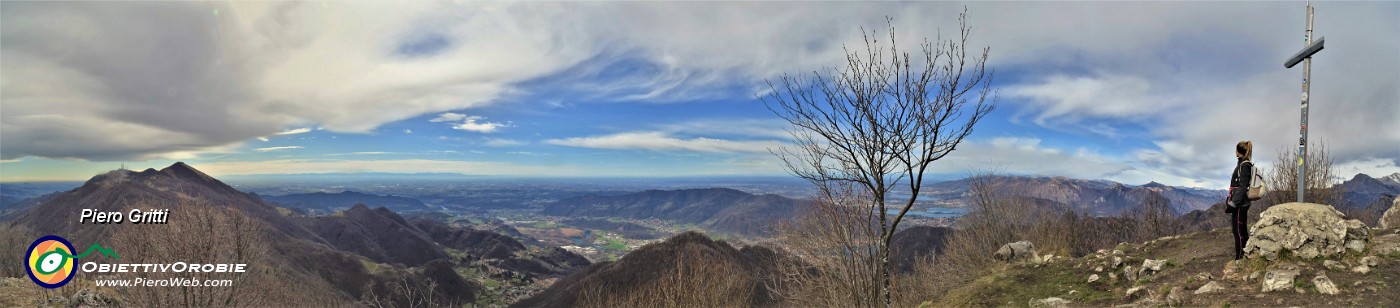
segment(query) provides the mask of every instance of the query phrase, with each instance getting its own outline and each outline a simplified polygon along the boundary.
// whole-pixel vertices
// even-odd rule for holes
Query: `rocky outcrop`
[[[1143,263],[1141,268],[1140,268],[1137,277],[1143,277],[1154,274],[1161,271],[1162,267],[1167,264],[1167,260],[1164,259],[1160,260],[1146,259]]]
[[[1312,281],[1315,288],[1320,293],[1331,295],[1335,295],[1341,292],[1335,284],[1324,274],[1313,277]]]
[[[1299,269],[1288,267],[1283,267],[1267,271],[1263,279],[1261,292],[1284,291],[1288,291],[1293,290],[1294,286],[1293,283],[1294,279],[1299,273]]]
[[[1222,291],[1226,289],[1217,282],[1215,281],[1210,281],[1193,292],[1193,294],[1204,294]]]
[[[993,256],[997,260],[1006,261],[1010,262],[1028,258],[1033,259],[1039,259],[1036,255],[1034,245],[1029,241],[1020,241],[1003,245]]]
[[[1347,220],[1341,212],[1328,205],[1305,203],[1287,203],[1272,207],[1261,213],[1259,221],[1250,228],[1251,235],[1244,250],[1249,258],[1263,257],[1273,261],[1282,253],[1287,252],[1294,256],[1306,259],[1336,255],[1350,249],[1358,252],[1364,250],[1369,239],[1369,230],[1358,220]]]
[[[1380,219],[1378,225],[1382,229],[1400,228],[1400,197],[1395,198],[1391,207],[1386,211],[1384,213]]]

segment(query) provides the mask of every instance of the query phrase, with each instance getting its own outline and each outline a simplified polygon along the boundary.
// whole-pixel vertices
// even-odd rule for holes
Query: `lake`
[[[927,207],[925,208],[915,208],[910,210],[906,215],[930,218],[954,218],[962,216],[968,213],[970,209],[964,208],[932,207]],[[891,209],[886,211],[892,215],[897,215],[900,211],[897,209]]]

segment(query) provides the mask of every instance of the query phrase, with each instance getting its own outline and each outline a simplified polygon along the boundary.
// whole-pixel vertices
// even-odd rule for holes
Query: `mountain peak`
[[[1396,185],[1400,185],[1400,172],[1398,172],[1393,174],[1380,178],[1381,181],[1390,183]]]
[[[1154,181],[1149,182],[1149,183],[1142,185],[1142,187],[1155,188],[1164,188],[1168,186]]]
[[[1362,173],[1357,173],[1351,180],[1355,181],[1356,180],[1372,180],[1376,178],[1374,178],[1366,174]]]
[[[199,178],[211,178],[206,174],[182,162],[177,162],[159,171],[172,175],[179,176],[191,176]]]

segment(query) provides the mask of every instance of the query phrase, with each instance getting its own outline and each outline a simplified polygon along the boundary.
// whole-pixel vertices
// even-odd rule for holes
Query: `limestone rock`
[[[1092,283],[1097,281],[1101,279],[1100,278],[1099,275],[1095,274],[1091,274],[1088,278],[1086,282],[1088,283]]]
[[[1383,214],[1378,223],[1381,229],[1400,228],[1400,197],[1395,197],[1392,206]]]
[[[1333,260],[1325,260],[1323,263],[1324,267],[1333,270],[1345,270],[1347,267],[1347,265],[1341,262]]]
[[[1295,269],[1287,269],[1281,268],[1279,269],[1269,270],[1264,275],[1261,292],[1284,291],[1291,290],[1294,288],[1293,283],[1294,279],[1299,273],[1299,271]]]
[[[1125,300],[1131,301],[1135,300],[1139,298],[1147,297],[1151,297],[1151,291],[1144,286],[1138,286],[1127,289],[1125,293]]]
[[[1138,278],[1138,273],[1133,266],[1125,266],[1123,270],[1123,277],[1130,282],[1137,281],[1139,277]]]
[[[1033,244],[1029,241],[1020,241],[1003,245],[994,255],[995,259],[1009,262],[1029,258],[1034,260],[1039,259],[1035,254],[1035,249]]]
[[[1167,260],[1163,259],[1161,260],[1145,259],[1139,271],[1138,276],[1143,277],[1154,274],[1161,271],[1161,268],[1165,265]]]
[[[1116,269],[1117,268],[1121,266],[1124,262],[1122,258],[1116,256],[1111,259],[1112,260],[1110,263],[1110,268]]]
[[[1343,214],[1331,206],[1311,203],[1287,203],[1271,207],[1261,213],[1259,221],[1249,228],[1251,235],[1244,250],[1249,258],[1263,257],[1269,260],[1275,260],[1282,251],[1289,251],[1295,256],[1306,259],[1340,254],[1347,249],[1364,249],[1369,239],[1369,229],[1358,220],[1345,220]]]
[[[1167,294],[1165,299],[1168,306],[1181,306],[1187,302],[1189,298],[1192,293],[1188,293],[1182,286],[1176,286],[1171,288]]]
[[[1033,299],[1029,301],[1028,306],[1034,308],[1040,307],[1049,308],[1060,308],[1067,307],[1071,302],[1067,300],[1057,297],[1049,297],[1051,298],[1039,299]]]
[[[1352,272],[1362,274],[1367,274],[1371,271],[1370,267],[1365,264],[1362,264],[1352,268]]]
[[[1340,291],[1336,285],[1325,275],[1317,275],[1312,281],[1316,289],[1320,293],[1331,295],[1335,295],[1340,293]]]
[[[1370,267],[1375,267],[1378,265],[1379,261],[1377,257],[1375,256],[1367,256],[1360,259],[1361,263],[1366,265]]]
[[[1203,294],[1216,292],[1224,290],[1224,287],[1220,286],[1220,284],[1214,281],[1210,281],[1196,290],[1193,294]]]

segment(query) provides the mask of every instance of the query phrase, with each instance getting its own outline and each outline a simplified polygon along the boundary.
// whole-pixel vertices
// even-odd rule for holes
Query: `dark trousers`
[[[1249,238],[1247,220],[1249,207],[1239,207],[1231,215],[1231,220],[1232,234],[1235,246],[1235,259],[1237,260],[1244,257],[1243,250],[1247,240]]]

